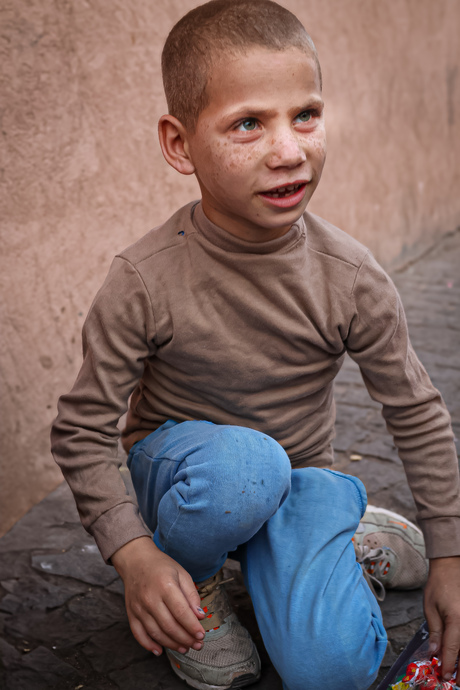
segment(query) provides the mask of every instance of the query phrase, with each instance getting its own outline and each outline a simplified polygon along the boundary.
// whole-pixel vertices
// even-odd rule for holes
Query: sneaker
[[[166,652],[174,672],[190,686],[199,690],[224,690],[241,688],[256,682],[260,677],[260,659],[254,644],[248,632],[239,622],[237,616],[233,613],[223,584],[230,580],[224,580],[220,570],[216,575],[196,585],[201,601],[201,607],[208,616],[200,622],[206,633],[202,649],[198,651],[191,649],[184,655],[167,648]]]
[[[368,505],[365,513],[352,540],[354,544],[357,558],[362,567],[366,577],[378,599],[383,600],[386,589],[414,589],[422,587],[426,582],[428,574],[428,561],[426,560],[424,540],[421,530],[415,525],[402,516],[389,510]]]

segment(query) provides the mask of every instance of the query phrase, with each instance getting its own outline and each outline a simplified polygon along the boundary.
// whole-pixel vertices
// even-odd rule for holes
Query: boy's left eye
[[[296,118],[296,120],[300,121],[301,123],[305,123],[311,120],[312,116],[312,112],[309,110],[308,110],[301,112]]]
[[[240,122],[236,129],[242,131],[253,131],[256,129],[257,125],[256,120],[249,118]]]

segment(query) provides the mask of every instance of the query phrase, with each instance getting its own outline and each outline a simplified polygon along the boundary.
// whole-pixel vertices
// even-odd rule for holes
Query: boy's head
[[[169,113],[175,117],[190,131],[194,131],[199,115],[209,101],[207,86],[210,73],[215,63],[246,52],[252,48],[258,47],[273,51],[281,51],[291,48],[297,48],[314,57],[321,81],[320,67],[314,43],[299,20],[291,12],[270,0],[211,0],[187,13],[172,29],[166,41],[162,55],[162,73]]]
[[[201,189],[203,210],[211,221],[241,239],[258,242],[274,239],[286,233],[304,211],[320,179],[325,157],[326,145],[320,68],[314,45],[300,22],[289,12],[270,0],[213,0],[186,15],[172,30],[163,53],[163,70],[169,113],[161,117],[159,123],[160,144],[166,161],[181,174],[195,174]]]

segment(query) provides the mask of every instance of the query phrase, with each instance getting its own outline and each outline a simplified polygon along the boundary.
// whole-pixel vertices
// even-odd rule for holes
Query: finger
[[[139,602],[127,602],[127,610],[129,622],[134,635],[140,644],[150,651],[157,650],[160,654],[162,646],[166,646],[185,653],[193,643],[197,642],[197,640],[183,631],[179,627],[169,613],[166,607],[162,603],[156,610],[146,605],[140,605]],[[173,635],[177,627],[179,630],[179,636]],[[161,608],[163,611],[163,616],[161,613]],[[172,635],[168,634],[171,630]],[[165,628],[163,631],[163,624]]]
[[[142,619],[134,619],[131,626],[132,630],[136,632],[135,636],[141,644],[145,643],[149,644],[149,640],[154,643],[155,647],[152,651],[165,647],[176,650],[183,654],[187,652],[192,645],[195,650],[201,649],[202,643],[185,633],[176,623],[165,607],[163,607],[164,611],[160,613],[158,620],[147,614],[143,615]]]
[[[441,648],[442,638],[444,627],[443,621],[438,611],[436,606],[432,605],[427,591],[425,591],[425,600],[424,604],[425,614],[428,626],[429,634],[429,654],[432,655],[436,654]]]
[[[181,596],[176,598],[163,600],[162,605],[157,608],[155,618],[162,630],[177,641],[193,647],[198,643],[201,645],[205,635],[203,628],[195,615],[192,611],[185,597]]]
[[[183,594],[187,600],[191,609],[198,617],[202,618],[205,614],[201,607],[201,602],[199,594],[195,585],[191,577],[187,573],[185,577],[181,574],[179,577],[179,581],[181,589]]]
[[[428,650],[430,655],[434,655],[439,652],[441,647],[442,637],[442,633],[438,631],[430,631],[429,640],[429,648]]]
[[[136,619],[130,619],[130,627],[134,637],[140,645],[157,656],[160,656],[162,652],[162,647],[154,640],[150,636],[146,631],[144,627],[140,621]]]
[[[442,642],[441,669],[444,680],[450,680],[454,670],[458,658],[460,645],[460,623],[447,620]]]
[[[204,617],[201,613],[200,601],[198,595],[198,605],[193,604],[197,600],[192,598],[192,605],[194,609],[191,607],[189,598],[184,593],[181,587],[167,592],[163,600],[168,610],[178,624],[190,635],[196,640],[203,640],[205,633],[198,619],[199,616]]]
[[[205,633],[197,618],[198,613],[194,614],[190,608],[189,604],[182,591],[178,580],[169,582],[161,589],[160,600],[155,602],[152,598],[150,593],[144,596],[141,601],[127,603],[128,614],[139,621],[147,632],[157,643],[175,649],[179,651],[179,647],[200,649],[202,645],[194,646],[197,642],[201,642],[204,638]]]

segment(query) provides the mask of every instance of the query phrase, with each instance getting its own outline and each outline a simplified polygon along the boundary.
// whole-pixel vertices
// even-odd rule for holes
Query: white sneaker
[[[424,540],[421,530],[415,525],[402,516],[389,510],[368,505],[364,515],[353,538],[357,559],[378,592],[377,598],[384,598],[384,588],[413,589],[421,587],[425,584],[428,574],[428,562],[426,558]]]
[[[201,622],[206,633],[202,649],[198,651],[191,649],[184,655],[170,649],[165,649],[173,671],[190,686],[199,690],[225,690],[241,688],[256,682],[260,677],[260,660],[255,646],[247,630],[242,626],[233,612],[223,585],[222,569],[214,576],[196,585],[201,599],[201,606],[207,615]]]

